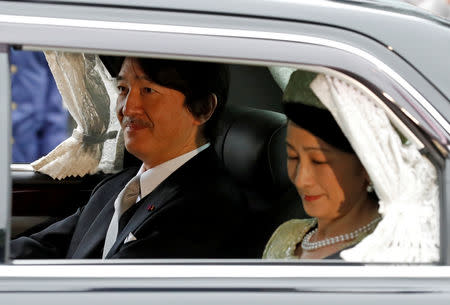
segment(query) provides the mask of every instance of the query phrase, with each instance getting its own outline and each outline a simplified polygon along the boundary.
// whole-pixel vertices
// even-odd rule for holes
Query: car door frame
[[[143,284],[132,279],[144,279],[149,283],[164,279],[186,279],[195,287],[195,280],[204,281],[215,278],[219,288],[221,279],[229,280],[225,286],[235,287],[229,281],[251,279],[255,288],[265,287],[259,280],[271,279],[272,283],[278,279],[290,279],[295,287],[317,292],[336,291],[334,280],[342,280],[342,287],[355,284],[359,278],[369,280],[364,284],[359,284],[360,291],[368,291],[374,280],[381,292],[389,290],[388,284],[380,283],[380,278],[388,276],[398,288],[390,291],[405,293],[418,285],[425,291],[432,291],[431,284],[440,279],[445,283],[450,282],[450,259],[448,227],[450,216],[447,204],[450,194],[450,160],[445,155],[450,135],[447,120],[427,101],[448,102],[448,100],[408,63],[379,42],[351,31],[310,23],[177,12],[121,10],[119,14],[96,21],[94,15],[103,16],[104,11],[119,13],[119,8],[102,8],[76,7],[72,13],[56,5],[46,4],[38,7],[37,16],[25,16],[19,7],[0,14],[0,25],[4,30],[0,36],[0,90],[0,123],[0,142],[10,143],[9,77],[7,46],[15,44],[30,49],[85,50],[107,54],[127,54],[137,56],[153,56],[165,58],[183,58],[248,64],[305,67],[327,67],[327,71],[346,74],[371,87],[387,108],[415,133],[438,170],[441,200],[441,260],[437,266],[364,266],[339,262],[288,263],[251,261],[147,261],[138,263],[134,261],[14,261],[9,261],[7,244],[2,251],[5,255],[4,264],[0,266],[0,279],[45,279],[56,282],[60,279],[71,278],[72,284],[64,283],[67,290],[109,287],[123,287],[124,279],[138,287]],[[0,231],[4,232],[5,239],[9,240],[9,217],[11,209],[10,149],[0,155],[0,194]],[[81,280],[103,279],[104,286],[80,284]],[[404,278],[417,279],[421,284],[411,284],[408,289],[400,282]],[[320,289],[314,289],[307,281],[320,285]],[[19,290],[18,286],[10,283],[8,287]],[[419,122],[422,129],[418,129],[412,122]],[[151,291],[149,284],[144,284],[146,291]],[[152,20],[151,25],[142,20]],[[418,92],[427,92],[426,97]],[[119,285],[114,281],[122,279]],[[136,273],[138,269],[145,273]]]

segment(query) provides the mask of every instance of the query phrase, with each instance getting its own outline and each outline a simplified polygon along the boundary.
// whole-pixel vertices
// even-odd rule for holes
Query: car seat
[[[232,105],[228,105],[217,122],[214,147],[218,155],[231,175],[246,194],[249,208],[247,239],[247,244],[249,257],[261,257],[265,244],[277,226],[288,219],[305,217],[300,198],[295,188],[289,180],[286,165],[286,148],[285,144],[286,128],[286,118],[284,114],[271,111]]]

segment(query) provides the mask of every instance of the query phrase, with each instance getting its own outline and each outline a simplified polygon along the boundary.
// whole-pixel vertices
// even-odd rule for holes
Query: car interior
[[[301,218],[305,215],[301,205],[301,200],[287,176],[285,139],[286,125],[286,117],[281,112],[281,91],[273,79],[266,67],[254,66],[230,65],[230,89],[227,105],[215,129],[216,136],[214,147],[220,159],[246,195],[250,212],[247,232],[242,232],[248,236],[247,250],[250,258],[260,258],[266,242],[276,227],[286,220],[293,218]],[[37,232],[50,224],[71,214],[79,207],[86,203],[95,185],[108,175],[100,173],[83,177],[71,177],[60,180],[53,179],[46,175],[31,171],[12,169],[12,190],[12,238]],[[138,164],[141,162],[130,154],[124,153],[124,168]],[[61,198],[66,198],[62,204]]]
[[[231,176],[242,190],[246,198],[248,206],[245,232],[241,232],[246,240],[245,247],[246,258],[257,259],[262,257],[264,247],[274,231],[281,224],[293,218],[301,219],[308,218],[303,209],[300,197],[288,178],[286,162],[286,146],[285,141],[287,120],[281,109],[282,91],[267,66],[230,64],[230,85],[227,104],[214,129],[215,136],[212,144],[218,156]],[[39,231],[51,224],[72,214],[80,207],[86,204],[92,191],[99,182],[111,175],[99,172],[81,177],[69,177],[59,180],[33,170],[29,164],[11,164],[12,188],[12,207],[11,238],[26,236]],[[141,161],[125,151],[123,155],[123,168],[139,165]],[[398,125],[393,125],[399,135],[406,129],[397,130]]]

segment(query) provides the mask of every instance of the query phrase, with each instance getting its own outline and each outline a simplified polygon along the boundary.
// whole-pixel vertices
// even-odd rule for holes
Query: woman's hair
[[[327,143],[342,151],[355,154],[353,149],[333,117],[328,110],[318,108],[314,106],[310,106],[297,102],[285,102],[283,105],[284,112],[289,120],[318,137]]]
[[[352,147],[336,122],[332,115],[317,96],[311,88],[311,85],[317,77],[317,73],[301,70],[296,70],[291,75],[283,96],[283,105],[284,111],[289,120],[318,137],[329,144],[345,152],[354,153]]]
[[[212,138],[212,129],[218,117],[222,111],[227,101],[229,85],[229,70],[227,65],[215,63],[174,60],[157,59],[146,58],[136,58],[141,67],[149,78],[157,84],[182,92],[185,96],[185,105],[194,116],[197,117],[209,112],[210,103],[209,98],[212,93],[216,95],[217,99],[217,106],[212,116],[205,124],[203,131],[204,136],[209,139]],[[113,78],[117,76],[120,70],[125,57],[109,56],[99,56]]]

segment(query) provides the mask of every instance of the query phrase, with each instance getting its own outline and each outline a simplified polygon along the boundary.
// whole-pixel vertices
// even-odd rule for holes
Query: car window
[[[379,246],[384,243],[397,243],[400,250],[402,240],[386,239],[386,232],[398,232],[402,226],[411,226],[407,213],[396,215],[397,206],[410,196],[415,197],[413,202],[409,200],[412,213],[428,213],[429,217],[416,227],[428,244],[416,243],[419,248],[428,248],[410,260],[417,262],[435,262],[439,260],[437,226],[426,226],[431,222],[437,223],[438,205],[437,173],[429,159],[420,154],[424,144],[377,96],[364,85],[340,72],[318,66],[303,67],[253,66],[210,63],[213,67],[221,65],[227,68],[230,79],[227,105],[214,127],[214,140],[210,144],[218,158],[215,162],[223,164],[225,171],[214,170],[213,175],[202,169],[195,179],[207,185],[207,192],[191,182],[183,182],[184,193],[166,194],[166,184],[175,179],[177,171],[188,177],[191,173],[183,167],[171,172],[147,193],[138,192],[124,212],[116,215],[119,209],[114,201],[124,196],[128,180],[138,172],[144,176],[141,166],[148,148],[130,142],[140,129],[168,123],[164,107],[158,108],[162,100],[169,107],[167,96],[181,92],[188,98],[191,91],[183,91],[185,79],[165,68],[174,64],[179,72],[193,65],[206,70],[208,63],[154,58],[124,58],[48,51],[47,57],[63,97],[75,96],[68,108],[73,111],[82,137],[66,141],[80,140],[80,153],[70,146],[41,161],[36,168],[42,174],[13,174],[13,238],[22,238],[12,242],[12,255],[27,245],[27,236],[43,241],[56,232],[66,232],[63,240],[56,241],[62,250],[50,251],[49,257],[39,255],[35,258],[102,258],[115,217],[118,226],[107,250],[112,258],[217,258],[266,259],[325,258],[358,261],[393,261],[384,256],[392,248]],[[221,200],[226,197],[233,208],[232,215],[211,207],[197,197],[204,193],[205,197]],[[320,231],[323,220],[331,218],[349,220],[326,236]],[[199,207],[166,208],[161,202],[172,199],[174,205],[183,200],[192,205],[194,197]],[[119,120],[125,120],[125,132],[112,123],[118,111],[119,106]],[[189,227],[184,221],[190,217],[204,220],[199,226]],[[96,163],[87,170],[85,156],[96,158]],[[95,200],[109,202],[110,210],[94,204]],[[85,168],[81,178],[66,178],[64,170],[75,176]],[[72,198],[59,199],[79,190],[84,191]],[[177,223],[181,223],[188,234],[178,233]],[[27,202],[32,197],[39,202],[31,207]],[[94,229],[103,230],[100,237],[94,238]],[[427,174],[424,179],[417,178],[417,170]],[[173,223],[164,220],[165,208]],[[62,194],[53,198],[51,205],[45,202],[55,194]],[[225,217],[207,219],[221,212]],[[143,212],[148,215],[143,220],[136,216]],[[78,243],[84,239],[91,239],[80,247]],[[395,159],[394,155],[403,155],[405,160]],[[174,134],[164,130],[166,138]],[[173,252],[165,252],[176,243]],[[108,141],[113,153],[105,147]],[[105,58],[121,61],[110,63]],[[408,194],[398,191],[406,188]],[[364,201],[359,195],[362,188]],[[91,125],[97,121],[104,125]],[[370,138],[379,132],[383,135]],[[229,192],[224,198],[223,189]],[[216,179],[218,184],[208,184]],[[51,229],[44,229],[53,222]],[[320,204],[327,208],[316,208]]]

